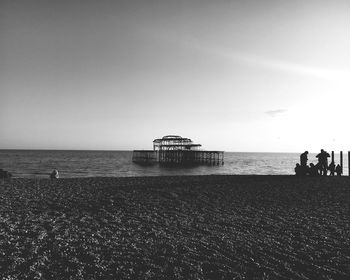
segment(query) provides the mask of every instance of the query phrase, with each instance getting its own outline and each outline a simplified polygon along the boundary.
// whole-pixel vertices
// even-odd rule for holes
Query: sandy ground
[[[103,178],[61,179],[55,181],[30,179],[14,179],[0,182],[0,279],[350,279],[350,177],[300,178],[292,176],[190,176],[183,177]]]

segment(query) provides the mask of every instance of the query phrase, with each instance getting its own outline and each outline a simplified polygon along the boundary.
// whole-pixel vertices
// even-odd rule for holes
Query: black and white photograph
[[[0,0],[0,280],[115,280],[119,279],[172,280],[350,280],[350,132],[348,126],[350,103],[350,0]]]

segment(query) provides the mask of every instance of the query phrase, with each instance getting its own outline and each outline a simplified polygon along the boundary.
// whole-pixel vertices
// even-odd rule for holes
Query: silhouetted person
[[[321,148],[321,152],[317,155],[315,156],[319,159],[318,160],[320,172],[321,175],[327,176],[328,164],[328,157],[330,157],[329,153],[328,153],[322,149]]]
[[[305,166],[301,166],[301,172],[303,176],[305,176],[309,174],[309,166],[307,165],[303,165]]]
[[[300,155],[300,164],[301,166],[305,166],[307,165],[308,157],[308,151],[306,151]]]
[[[295,175],[298,176],[302,176],[303,174],[302,168],[300,164],[298,163],[297,163],[294,169],[295,171]]]
[[[312,163],[310,163],[309,174],[311,176],[315,177],[319,175],[318,169],[317,166]]]
[[[342,169],[340,165],[339,164],[335,167],[335,171],[337,175],[337,176],[341,176],[342,174]]]
[[[321,176],[321,166],[319,162],[315,165],[315,166],[319,176],[320,174]]]
[[[58,179],[59,177],[59,175],[58,170],[54,169],[50,175],[50,179]]]
[[[328,169],[330,172],[330,176],[334,176],[335,170],[335,165],[334,161],[331,161],[331,162],[328,167]]]

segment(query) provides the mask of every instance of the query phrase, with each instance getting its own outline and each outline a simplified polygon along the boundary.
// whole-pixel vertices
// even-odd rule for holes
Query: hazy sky
[[[202,144],[203,148],[230,151],[317,151],[321,148],[346,151],[350,149],[350,132],[348,127],[350,100],[350,1],[296,0],[231,0],[127,0],[123,1],[91,0],[0,0],[0,148],[57,149],[151,149],[153,139],[172,134],[188,137]]]

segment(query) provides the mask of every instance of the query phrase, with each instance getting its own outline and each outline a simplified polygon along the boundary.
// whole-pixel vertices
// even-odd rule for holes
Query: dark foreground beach
[[[0,279],[350,279],[350,181],[349,177],[299,178],[292,176],[190,176],[182,177],[95,178],[49,180],[43,179],[14,179],[10,181],[0,181]]]

